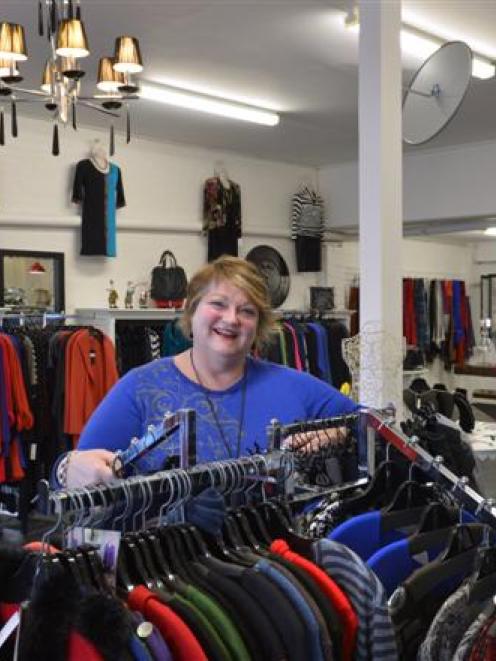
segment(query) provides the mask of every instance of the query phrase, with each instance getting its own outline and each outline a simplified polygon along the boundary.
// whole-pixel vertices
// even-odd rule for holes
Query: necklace
[[[233,457],[229,442],[220,423],[216,409],[207,389],[203,383],[200,377],[194,362],[192,349],[190,349],[190,360],[193,371],[198,382],[202,389],[203,393],[213,417],[220,437],[227,452],[229,457]],[[241,402],[238,429],[235,458],[239,457],[241,445],[241,438],[244,420],[246,399],[246,389],[247,367],[245,366],[242,379]]]

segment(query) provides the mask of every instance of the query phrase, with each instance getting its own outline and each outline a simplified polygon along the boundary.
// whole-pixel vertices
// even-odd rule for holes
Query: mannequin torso
[[[103,145],[99,142],[95,142],[91,149],[90,159],[96,169],[105,174],[109,172],[110,168],[110,161],[108,156],[107,151]]]

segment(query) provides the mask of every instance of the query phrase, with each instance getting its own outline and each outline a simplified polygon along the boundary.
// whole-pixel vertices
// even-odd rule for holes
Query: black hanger
[[[473,570],[479,547],[485,533],[483,524],[458,524],[451,530],[447,550],[433,561],[416,571],[406,582],[407,588],[413,599],[417,602],[424,598],[434,589],[449,580],[457,580],[459,585]],[[456,585],[452,585],[451,590],[456,589]]]
[[[222,534],[225,542],[233,551],[239,551],[243,545],[243,540],[237,526],[237,522],[231,511],[227,511],[225,514],[222,529]]]
[[[359,514],[371,509],[378,508],[389,502],[398,488],[405,479],[406,467],[393,460],[384,460],[378,467],[365,491],[361,494],[346,500],[346,506],[348,514]]]
[[[246,505],[242,509],[256,537],[266,546],[270,546],[272,539],[265,525],[265,523],[261,515],[254,505]]]
[[[401,511],[413,507],[419,507],[428,505],[435,498],[436,494],[433,486],[420,483],[414,480],[408,480],[400,485],[396,491],[390,503],[381,510],[384,514]]]
[[[397,490],[391,502],[381,510],[380,527],[383,532],[414,524],[420,521],[426,505],[430,503],[436,494],[434,487],[427,485],[421,484],[413,480],[408,480],[401,485]]]
[[[86,570],[85,572],[86,567],[80,564],[76,557],[75,553],[73,553],[71,549],[66,549],[59,554],[62,566],[63,566],[77,584],[95,588],[97,587],[92,578]]]
[[[157,529],[149,529],[141,533],[141,538],[144,539],[149,549],[153,565],[156,569],[157,574],[159,577],[166,574],[170,576],[172,572],[163,550]]]
[[[143,584],[149,587],[153,586],[153,578],[149,573],[143,561],[142,556],[135,540],[132,538],[130,533],[126,533],[121,539],[117,570],[118,579],[122,579],[123,586],[129,591],[133,589],[136,584]]]
[[[75,550],[75,556],[77,561],[81,564],[85,564],[91,577],[93,583],[101,592],[105,593],[112,594],[112,590],[105,575],[103,564],[100,556],[96,548],[89,544],[84,544],[79,546]]]
[[[421,535],[426,533],[451,527],[459,522],[459,510],[453,507],[449,507],[442,503],[435,501],[426,506],[423,511],[416,531],[409,537],[409,541],[412,542]]]
[[[238,524],[238,528],[242,537],[244,542],[255,551],[259,551],[261,546],[259,542],[256,537],[245,512],[240,508],[238,508],[232,512],[232,513]]]
[[[438,559],[443,563],[464,553],[469,550],[478,548],[486,531],[484,524],[462,524],[455,525],[446,549]]]
[[[293,551],[307,558],[313,558],[312,547],[314,540],[300,536],[290,527],[278,508],[274,506],[274,503],[268,502],[258,504],[257,509],[261,514],[268,532],[272,539],[282,538],[286,541]]]
[[[208,556],[209,553],[208,548],[203,537],[201,533],[196,526],[186,522],[181,526],[186,529],[189,534],[196,551],[196,554],[202,556]]]

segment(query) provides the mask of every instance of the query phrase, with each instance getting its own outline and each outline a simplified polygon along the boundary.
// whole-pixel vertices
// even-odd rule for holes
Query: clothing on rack
[[[173,356],[191,347],[191,341],[184,336],[178,325],[178,318],[174,319],[154,320],[117,320],[115,326],[116,352],[119,374],[122,376],[134,368],[162,357]]]
[[[456,280],[426,280],[419,278],[403,278],[403,332],[408,345],[417,346],[430,361],[438,353],[448,367],[454,364],[462,365],[469,356],[475,343],[472,324],[470,304],[464,281]]]
[[[377,469],[370,482],[360,493],[342,491],[339,500],[322,499],[315,509],[305,515],[304,525],[318,540],[317,545],[335,544],[358,556],[380,581],[389,599],[389,614],[394,625],[399,657],[406,660],[433,661],[470,658],[479,652],[478,641],[486,651],[493,642],[484,624],[494,611],[493,597],[496,593],[496,521],[491,513],[486,516],[481,497],[466,489],[443,465],[439,464],[417,444],[410,446],[407,438],[378,418],[374,427],[387,442],[394,442],[394,459],[389,458],[390,453]],[[408,461],[416,460],[427,473],[417,470],[414,479],[412,468]],[[428,448],[437,454],[443,453],[440,448]],[[426,482],[430,475],[435,482]]]
[[[306,371],[339,389],[344,382],[351,380],[350,374],[342,354],[342,339],[349,336],[346,326],[340,320],[321,318],[303,314],[285,316],[283,321],[279,325],[270,344],[263,353],[263,357],[271,361],[291,367],[302,371]]]
[[[242,231],[241,218],[241,192],[239,184],[231,180],[224,181],[219,177],[211,177],[205,181],[203,193],[203,230],[208,236],[208,262],[212,261],[224,254],[238,256],[238,240],[241,236]]]
[[[106,393],[118,379],[113,346],[109,338],[97,330],[72,326],[49,326],[42,328],[29,317],[23,327],[6,318],[3,322],[6,332],[0,332],[0,437],[2,444],[2,459],[6,468],[5,474],[0,476],[0,481],[20,480],[26,471],[32,490],[37,480],[48,476],[50,467],[59,453],[72,449],[86,421]]]
[[[378,652],[385,661],[398,660],[392,625],[381,587],[358,557],[351,564],[349,551],[335,544],[323,556],[314,541],[296,536],[290,526],[287,508],[277,500],[260,502],[259,488],[264,488],[272,456],[239,460],[257,473],[260,464],[262,481],[255,484],[257,495],[254,501],[253,486],[243,470],[229,470],[221,463],[190,470],[192,488],[200,488],[206,475],[226,494],[248,489],[253,504],[223,509],[223,523],[220,536],[212,536],[199,518],[195,529],[189,524],[169,524],[122,535],[118,554],[116,592],[102,591],[102,568],[91,547],[80,547],[43,558],[41,565],[31,557],[31,581],[20,581],[20,575],[30,576],[20,565],[5,571],[6,579],[0,583],[0,602],[18,603],[31,595],[23,617],[28,635],[22,642],[20,661],[27,660],[36,648],[39,659],[66,659],[60,653],[76,633],[92,651],[88,658],[142,658],[145,644],[149,659],[208,659],[223,661],[248,661],[262,658],[293,661],[367,660]],[[124,489],[122,482],[92,490],[104,507],[93,514],[105,528],[110,528],[124,494],[132,509],[135,495],[141,500],[146,492],[175,508],[174,495],[167,501],[167,489],[173,489],[173,470],[170,483],[165,476],[142,477],[143,487],[139,489],[136,478]],[[80,507],[89,514],[83,500],[89,493],[73,498],[70,492],[50,496],[59,500],[70,521],[78,521]],[[166,649],[168,656],[159,656],[147,638],[136,640],[136,625],[143,617],[151,624],[147,627]],[[55,598],[63,607],[63,614],[46,607],[47,600]],[[85,615],[93,612],[99,622],[93,628]],[[108,641],[98,639],[105,620]],[[201,492],[197,497],[199,511],[203,508]],[[159,489],[145,487],[152,479]],[[351,571],[361,577],[358,583],[352,579]],[[61,626],[49,627],[55,617]],[[150,511],[151,501],[139,508]],[[132,612],[122,608],[123,599]],[[77,575],[77,590],[71,585]],[[0,617],[7,614],[0,606]],[[347,565],[339,568],[344,558]]]

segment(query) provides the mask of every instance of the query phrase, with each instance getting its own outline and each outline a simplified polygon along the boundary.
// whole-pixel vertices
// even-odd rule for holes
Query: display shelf
[[[169,319],[175,319],[182,313],[182,309],[162,308],[143,308],[133,309],[117,308],[113,309],[109,308],[77,308],[74,313],[78,323],[94,326],[106,334],[115,344],[115,322],[121,320],[140,320],[153,322],[158,320]]]

